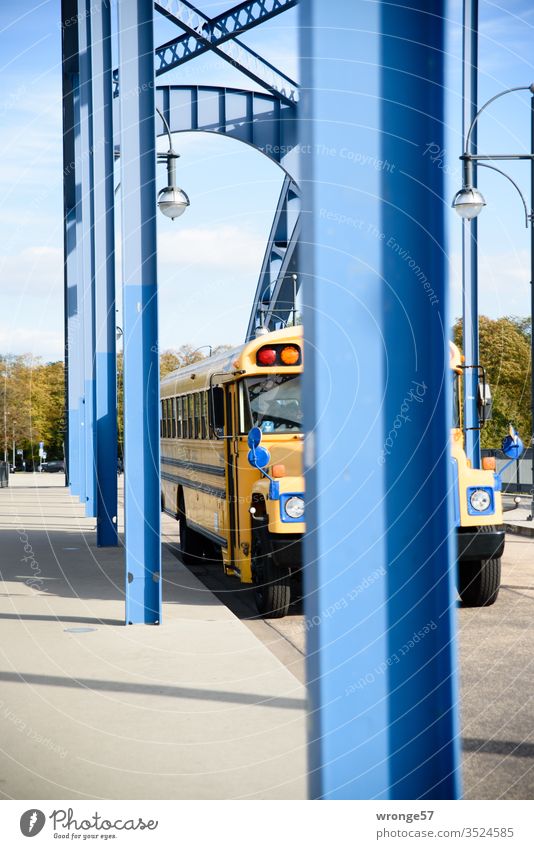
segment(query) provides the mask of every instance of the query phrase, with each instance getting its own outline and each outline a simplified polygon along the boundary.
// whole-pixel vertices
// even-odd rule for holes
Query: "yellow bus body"
[[[297,426],[295,432],[263,432],[261,444],[271,453],[266,476],[248,462],[249,448],[244,420],[248,378],[288,379],[302,373],[302,328],[296,327],[269,333],[233,350],[178,370],[167,376],[161,383],[161,453],[162,509],[181,521],[181,537],[187,532],[190,550],[193,538],[198,554],[209,558],[214,553],[204,550],[208,540],[220,552],[225,572],[237,576],[244,583],[258,582],[253,566],[253,536],[260,526],[274,559],[279,558],[284,568],[296,573],[301,569],[300,541],[305,530],[305,522],[284,517],[281,505],[284,498],[304,496],[302,427]],[[464,574],[465,596],[475,605],[493,603],[500,578],[500,557],[504,543],[501,496],[493,470],[473,469],[466,457],[461,423],[460,376],[462,372],[461,356],[457,346],[450,344],[450,365],[454,380],[455,425],[451,431],[455,520],[457,528],[460,575]],[[301,352],[298,365],[258,365],[258,352],[272,346],[281,350],[291,345]],[[469,493],[480,488],[492,491],[492,510],[476,516],[469,508]],[[493,590],[481,589],[474,571],[485,562],[495,563],[498,557],[498,578],[493,578]],[[224,393],[224,426],[219,433],[213,425],[213,387]],[[270,489],[273,475],[279,491]],[[280,614],[287,612],[287,603]]]

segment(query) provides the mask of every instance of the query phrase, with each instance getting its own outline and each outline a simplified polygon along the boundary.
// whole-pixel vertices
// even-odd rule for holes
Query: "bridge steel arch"
[[[294,312],[296,295],[300,286],[298,271],[298,240],[300,232],[300,190],[298,185],[299,151],[297,132],[297,109],[276,96],[248,90],[224,87],[191,85],[157,86],[156,102],[173,132],[199,131],[220,134],[243,142],[257,149],[278,164],[285,173],[254,295],[245,337],[247,342],[253,338],[258,328],[272,329],[288,321]],[[158,135],[164,135],[166,130],[159,115],[157,121]]]

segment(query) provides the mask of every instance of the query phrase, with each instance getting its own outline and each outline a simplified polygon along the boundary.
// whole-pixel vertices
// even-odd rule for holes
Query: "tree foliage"
[[[26,459],[37,459],[40,440],[44,442],[48,458],[63,457],[64,423],[64,367],[62,362],[43,363],[29,355],[0,355],[0,395],[2,458],[6,447],[10,461],[13,441],[17,448],[23,450]]]
[[[482,447],[493,448],[499,447],[510,423],[514,424],[526,444],[530,442],[531,424],[531,352],[530,348],[531,328],[530,319],[510,316],[497,319],[490,319],[481,315],[479,325],[480,362],[486,369],[493,397],[493,418],[482,430],[481,443]],[[463,336],[461,319],[454,324],[454,341],[462,349]]]

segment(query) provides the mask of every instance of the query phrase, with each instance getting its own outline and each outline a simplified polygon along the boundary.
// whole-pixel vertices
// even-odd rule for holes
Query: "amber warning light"
[[[300,347],[293,345],[273,345],[271,346],[265,346],[259,349],[256,356],[257,365],[268,367],[278,365],[286,366],[301,365],[301,352]]]

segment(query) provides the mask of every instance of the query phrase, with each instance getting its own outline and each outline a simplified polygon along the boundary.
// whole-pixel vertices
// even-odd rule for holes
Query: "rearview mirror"
[[[510,434],[503,439],[502,446],[502,450],[505,455],[506,456],[511,459],[518,459],[523,452],[524,446],[520,437],[516,430],[511,427],[510,430]]]
[[[249,432],[247,438],[248,445],[250,449],[254,449],[258,447],[262,440],[262,430],[258,427],[252,427]]]
[[[255,468],[262,470],[269,464],[271,457],[270,452],[265,448],[260,445],[262,437],[262,433],[259,427],[252,427],[248,434],[247,441],[250,448],[247,457],[249,464]]]

